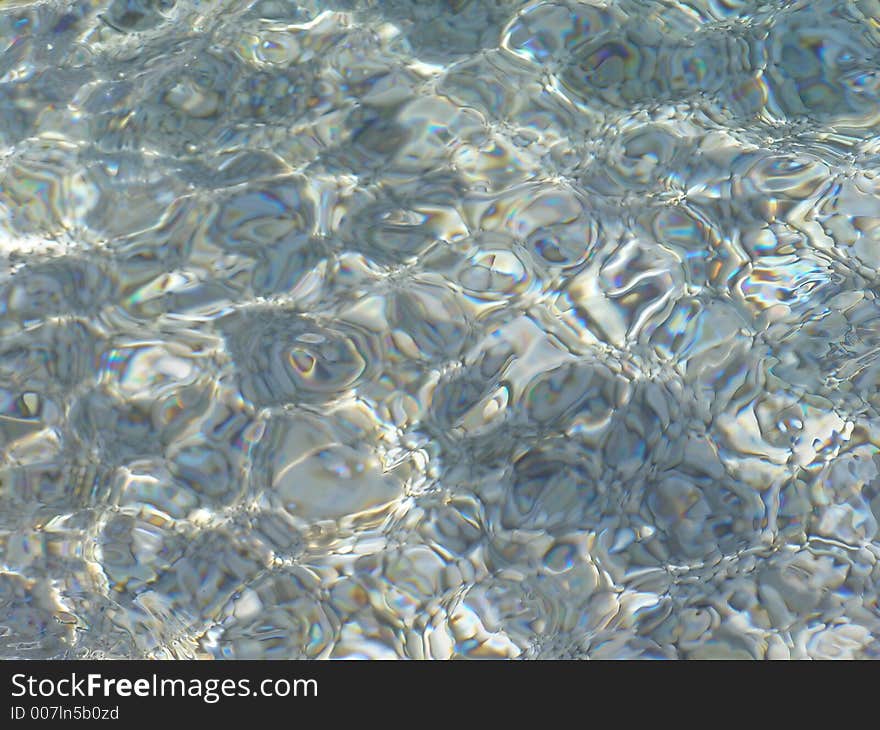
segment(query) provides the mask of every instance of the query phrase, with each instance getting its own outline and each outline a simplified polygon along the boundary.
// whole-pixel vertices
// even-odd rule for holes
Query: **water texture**
[[[181,657],[736,658],[876,657],[880,651],[880,393],[880,1],[600,0],[385,0],[92,0],[29,2],[0,2],[0,656],[7,658]]]

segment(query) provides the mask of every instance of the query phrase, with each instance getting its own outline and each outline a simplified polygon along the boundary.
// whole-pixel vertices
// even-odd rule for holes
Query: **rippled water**
[[[0,8],[0,657],[521,657],[873,657],[878,654],[880,565],[880,303],[880,2],[705,0],[532,1],[288,0],[13,0]]]

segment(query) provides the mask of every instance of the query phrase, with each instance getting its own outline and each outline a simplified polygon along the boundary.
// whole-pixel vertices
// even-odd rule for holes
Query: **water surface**
[[[876,0],[751,2],[747,0],[483,1],[18,0],[0,3],[0,657],[815,658],[877,656],[880,487],[880,306],[876,300],[880,249],[880,4]]]

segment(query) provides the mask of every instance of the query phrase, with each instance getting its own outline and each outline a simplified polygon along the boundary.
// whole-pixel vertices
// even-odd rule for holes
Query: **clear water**
[[[880,380],[880,2],[738,0],[496,1],[51,0],[0,3],[0,649],[2,657],[298,657],[741,658],[874,657],[879,652]]]

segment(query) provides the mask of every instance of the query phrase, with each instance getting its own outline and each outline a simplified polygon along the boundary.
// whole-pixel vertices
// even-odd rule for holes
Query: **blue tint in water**
[[[880,266],[878,18],[875,2],[738,2],[714,0],[235,1],[231,0],[15,0],[0,9],[0,431],[0,657],[806,658],[876,656],[880,496],[880,320],[874,283]]]

